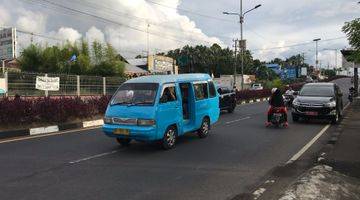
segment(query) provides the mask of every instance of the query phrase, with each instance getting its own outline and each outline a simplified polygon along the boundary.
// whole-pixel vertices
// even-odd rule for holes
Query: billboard
[[[3,59],[7,60],[11,60],[15,58],[16,58],[16,29],[14,28],[6,28],[1,30],[0,31],[0,60],[4,60]]]

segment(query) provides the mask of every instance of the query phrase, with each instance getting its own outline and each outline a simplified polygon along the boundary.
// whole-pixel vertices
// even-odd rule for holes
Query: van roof
[[[331,82],[322,82],[320,83],[308,83],[304,85],[306,86],[334,86],[335,84]]]
[[[211,77],[207,74],[202,74],[199,73],[195,74],[190,74],[170,75],[156,75],[144,76],[128,80],[126,83],[157,83],[162,84],[172,82],[192,81],[203,81],[211,79]]]

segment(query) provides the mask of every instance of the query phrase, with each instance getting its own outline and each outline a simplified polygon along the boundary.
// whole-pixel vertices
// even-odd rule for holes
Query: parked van
[[[141,77],[129,80],[122,84],[112,98],[105,113],[103,131],[107,136],[116,138],[119,143],[123,145],[128,145],[132,140],[143,141],[160,141],[164,149],[170,149],[174,147],[176,143],[177,137],[189,132],[196,131],[200,138],[205,138],[209,133],[211,125],[218,121],[220,112],[219,107],[219,97],[214,84],[210,76],[206,74],[185,74],[181,75],[158,75]]]

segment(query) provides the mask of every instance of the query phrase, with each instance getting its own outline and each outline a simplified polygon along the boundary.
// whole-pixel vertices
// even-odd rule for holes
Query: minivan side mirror
[[[294,91],[293,94],[293,95],[297,96],[299,93],[298,91]]]
[[[218,88],[217,91],[219,94],[222,94],[222,89],[220,88]]]

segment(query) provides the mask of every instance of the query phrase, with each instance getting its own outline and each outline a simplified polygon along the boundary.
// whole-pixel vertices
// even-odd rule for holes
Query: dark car
[[[218,90],[219,96],[220,94],[219,100],[219,104],[220,110],[226,110],[230,113],[232,113],[234,110],[236,106],[236,95],[234,91],[229,88],[225,87],[219,87]]]
[[[299,118],[307,118],[328,119],[332,121],[332,123],[337,123],[341,117],[343,108],[342,93],[339,87],[334,83],[309,83],[304,85],[293,102],[292,117],[293,121],[295,122],[299,120]]]

